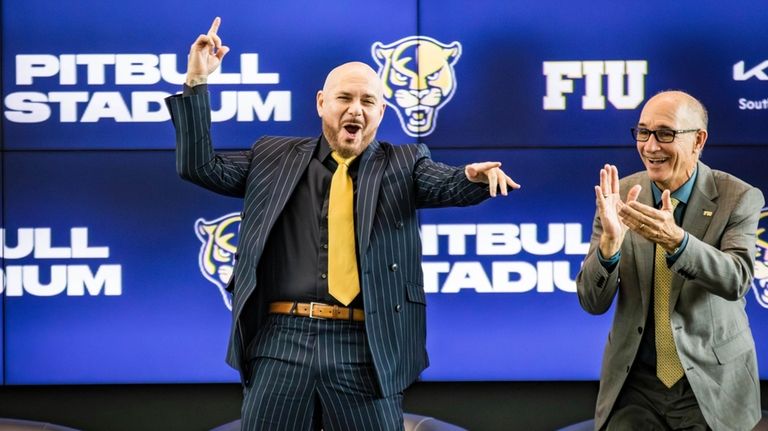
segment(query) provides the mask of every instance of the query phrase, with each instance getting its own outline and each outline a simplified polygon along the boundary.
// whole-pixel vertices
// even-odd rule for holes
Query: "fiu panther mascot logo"
[[[376,41],[372,46],[372,56],[379,66],[378,73],[383,83],[385,102],[396,111],[403,129],[408,135],[414,137],[427,136],[435,130],[438,110],[450,101],[456,89],[455,71],[453,67],[461,55],[461,44],[457,41],[447,45],[426,36],[410,36],[387,45]]]
[[[768,206],[762,209],[758,224],[756,245],[757,251],[755,265],[755,271],[753,283],[753,290],[760,305],[768,309]]]
[[[208,221],[201,218],[195,222],[195,233],[202,244],[199,255],[199,268],[204,277],[215,285],[219,290],[226,307],[231,310],[232,306],[231,296],[225,289],[232,276],[235,261],[236,241],[241,218],[239,213],[230,213],[212,221]]]

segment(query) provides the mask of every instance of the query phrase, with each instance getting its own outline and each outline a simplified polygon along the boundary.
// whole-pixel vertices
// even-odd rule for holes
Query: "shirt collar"
[[[676,199],[683,204],[687,204],[693,189],[696,179],[698,171],[698,166],[697,166],[689,179],[679,188],[671,193],[671,197]],[[652,180],[651,186],[655,204],[659,207],[661,199],[662,192]]]
[[[318,147],[316,154],[317,159],[322,162],[323,161],[330,156],[330,154],[332,151],[328,142],[325,137],[321,134],[319,141],[320,141]]]

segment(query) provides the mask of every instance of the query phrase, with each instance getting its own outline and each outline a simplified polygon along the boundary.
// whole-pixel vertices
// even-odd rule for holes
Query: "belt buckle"
[[[324,305],[326,304],[315,302],[310,302],[309,311],[309,318],[324,320],[328,319],[327,318],[314,315],[314,306],[317,305]]]

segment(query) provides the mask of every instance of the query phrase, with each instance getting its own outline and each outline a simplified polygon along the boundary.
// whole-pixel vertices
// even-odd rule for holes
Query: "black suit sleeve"
[[[209,96],[202,85],[191,88],[193,94],[188,96],[178,95],[168,97],[166,101],[176,132],[176,160],[177,172],[182,178],[218,193],[230,196],[243,197],[245,192],[245,184],[251,159],[251,151],[214,153],[210,133],[211,121]]]
[[[464,172],[464,167],[456,167],[433,161],[430,157],[430,153],[426,145],[420,144],[416,146],[417,158],[414,170],[414,178],[418,208],[457,206],[466,206],[480,203],[490,196],[487,184],[479,183],[474,183],[468,180]]]

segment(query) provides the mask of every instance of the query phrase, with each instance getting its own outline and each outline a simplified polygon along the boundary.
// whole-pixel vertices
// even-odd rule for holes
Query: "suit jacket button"
[[[395,307],[395,311],[398,312],[402,311],[401,310],[401,305],[399,304],[398,303]]]
[[[395,225],[396,229],[400,229],[403,228],[404,224],[402,221],[398,220]]]
[[[394,263],[389,266],[390,271],[394,272],[398,271],[398,264],[396,263]]]
[[[642,334],[643,333],[643,329],[642,327],[638,327],[637,329],[639,334]]]

